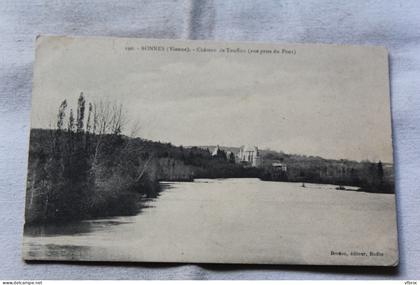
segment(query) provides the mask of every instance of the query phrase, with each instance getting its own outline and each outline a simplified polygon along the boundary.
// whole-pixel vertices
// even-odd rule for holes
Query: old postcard
[[[398,254],[387,50],[380,47],[291,44],[266,44],[117,38],[41,37],[37,41],[34,75],[23,250],[24,260],[122,261],[155,262],[285,264],[394,266],[398,264]]]

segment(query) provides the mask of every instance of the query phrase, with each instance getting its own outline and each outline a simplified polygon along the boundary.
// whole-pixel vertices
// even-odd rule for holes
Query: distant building
[[[238,162],[241,163],[249,165],[253,167],[257,167],[261,166],[262,162],[262,159],[259,152],[258,148],[255,146],[247,146],[245,147],[241,147],[239,153],[237,157]]]
[[[211,155],[214,157],[217,156],[219,156],[221,152],[222,151],[218,145],[217,145],[215,149],[213,151]]]
[[[287,172],[287,168],[286,164],[279,162],[273,162],[272,165],[273,168],[278,171],[283,172]]]
[[[213,150],[212,154],[211,152],[212,157],[222,159],[227,159],[228,157],[226,156],[226,152],[223,150],[218,146]]]

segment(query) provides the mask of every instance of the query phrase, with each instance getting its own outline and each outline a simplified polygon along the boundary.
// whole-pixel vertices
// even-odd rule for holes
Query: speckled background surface
[[[0,5],[0,231],[0,279],[333,279],[368,279],[373,278],[420,279],[420,57],[420,2],[416,0],[396,1],[319,1],[313,0],[301,1],[221,1],[180,1],[116,1],[109,0],[93,1],[1,0]],[[398,269],[300,266],[179,265],[169,264],[26,263],[21,260],[21,243],[28,143],[32,69],[34,57],[34,38],[38,34],[141,37],[150,38],[200,39],[240,41],[358,44],[383,45],[390,51],[391,89],[398,212],[400,237],[400,265]]]

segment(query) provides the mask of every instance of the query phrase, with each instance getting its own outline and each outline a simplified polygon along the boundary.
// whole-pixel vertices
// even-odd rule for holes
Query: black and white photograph
[[[388,53],[383,47],[315,44],[276,44],[93,37],[39,36],[37,40],[36,57],[34,67],[23,245],[23,259],[29,260],[155,262],[261,264],[351,265],[394,266],[398,265],[398,249],[388,63]]]

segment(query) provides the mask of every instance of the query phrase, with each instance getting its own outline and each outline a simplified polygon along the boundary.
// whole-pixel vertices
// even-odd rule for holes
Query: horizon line
[[[368,159],[364,159],[360,160],[348,158],[328,158],[318,155],[301,153],[301,154],[297,153],[287,152],[283,150],[279,150],[268,148],[260,148],[256,145],[252,145],[263,151],[271,151],[288,155],[303,156],[323,159],[328,160],[338,160],[336,161],[344,160],[358,162],[358,163],[365,162],[371,162],[376,163],[380,162],[384,164],[390,164],[394,165],[394,163],[387,161],[379,159],[380,160],[375,161]],[[139,139],[153,142],[166,144],[170,144],[176,147],[191,148],[195,147],[203,149],[210,147],[215,147],[219,146],[221,148],[240,148],[248,145],[244,144],[240,146],[234,146],[212,145],[213,144],[205,145],[189,145],[175,144],[171,142],[158,140],[153,140],[137,136],[134,137],[123,133],[122,135],[131,139]],[[30,130],[58,130],[55,128],[35,128],[31,127]],[[105,133],[104,135],[112,135],[114,134]],[[90,133],[91,134],[99,135],[100,134]],[[62,131],[68,131],[67,129]]]

